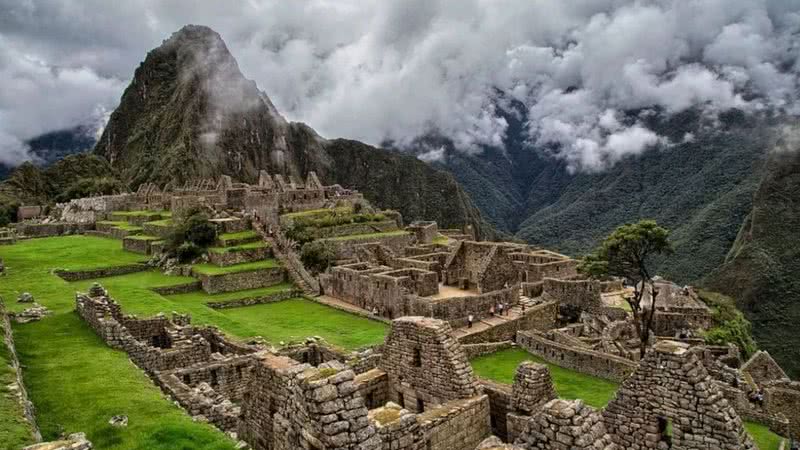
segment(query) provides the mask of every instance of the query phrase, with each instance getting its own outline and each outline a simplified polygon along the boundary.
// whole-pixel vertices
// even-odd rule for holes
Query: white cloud
[[[255,80],[287,118],[307,122],[326,137],[344,136],[374,143],[390,140],[402,145],[432,131],[451,138],[459,150],[470,151],[501,144],[508,126],[496,109],[498,89],[524,104],[530,111],[530,142],[569,162],[573,170],[596,170],[664,141],[642,125],[621,120],[627,109],[649,109],[676,112],[699,105],[712,112],[734,107],[753,109],[779,107],[798,115],[798,73],[800,69],[800,4],[795,0],[415,0],[253,0],[241,3],[145,0],[138,2],[32,0],[27,2],[0,0],[0,9],[9,13],[0,18],[0,75],[5,90],[0,94],[0,111],[20,117],[12,124],[0,123],[0,131],[23,141],[32,133],[55,128],[101,107],[112,110],[133,70],[151,48],[186,23],[206,24],[221,33],[246,76]]]

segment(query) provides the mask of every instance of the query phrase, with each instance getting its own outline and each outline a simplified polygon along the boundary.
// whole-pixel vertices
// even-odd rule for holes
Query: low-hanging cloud
[[[458,150],[475,153],[485,147],[501,147],[509,126],[498,108],[512,98],[527,108],[530,147],[564,160],[572,170],[601,170],[629,155],[669,142],[642,123],[625,116],[629,110],[674,113],[698,106],[711,114],[733,107],[749,110],[778,109],[788,114],[800,114],[798,75],[800,71],[800,4],[795,0],[372,0],[308,0],[302,1],[252,0],[232,8],[222,2],[162,1],[150,0],[116,6],[101,0],[77,2],[34,0],[30,2],[0,1],[0,7],[7,13],[0,21],[0,83],[51,87],[49,92],[81,92],[56,101],[49,110],[35,88],[13,99],[0,93],[0,116],[21,114],[12,127],[0,120],[0,135],[20,140],[100,108],[112,109],[130,75],[147,50],[186,23],[205,24],[220,32],[246,76],[255,80],[286,118],[307,122],[325,136],[346,136],[375,144],[389,140],[402,147],[431,132],[451,139]],[[41,61],[42,66],[83,73],[85,83],[66,83],[51,70],[48,75],[31,76],[18,68],[20,57]],[[0,154],[11,155],[3,143]],[[437,152],[425,157],[442,158]]]

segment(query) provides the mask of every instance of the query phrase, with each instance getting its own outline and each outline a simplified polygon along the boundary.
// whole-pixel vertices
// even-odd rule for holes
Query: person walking
[[[474,318],[472,314],[469,314],[468,317],[468,328],[472,328]]]
[[[489,313],[490,311],[490,316],[492,316],[493,317],[495,313],[495,307],[493,304],[490,308]]]
[[[498,303],[497,308],[499,317],[503,315],[503,303]]]

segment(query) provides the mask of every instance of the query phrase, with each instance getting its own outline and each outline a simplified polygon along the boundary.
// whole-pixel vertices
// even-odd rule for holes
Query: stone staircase
[[[269,226],[255,218],[253,220],[253,228],[272,249],[274,255],[283,265],[290,280],[307,295],[315,296],[320,294],[320,287],[318,282],[304,267],[297,254],[291,247],[289,240],[282,233],[280,227],[276,224]],[[271,236],[267,233],[267,229],[273,230]]]

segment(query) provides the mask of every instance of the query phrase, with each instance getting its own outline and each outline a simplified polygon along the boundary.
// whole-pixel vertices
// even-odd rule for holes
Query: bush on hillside
[[[182,262],[187,262],[195,259],[201,255],[210,246],[215,242],[217,234],[215,226],[209,221],[209,217],[204,210],[197,208],[189,210],[185,213],[182,219],[178,219],[175,229],[167,241],[167,252],[176,257]]]
[[[328,242],[320,241],[306,243],[301,250],[300,258],[304,266],[314,274],[323,272],[331,266],[335,260],[336,254],[334,247]]]
[[[701,300],[711,309],[714,326],[704,333],[705,343],[711,345],[724,345],[731,343],[738,347],[744,360],[748,359],[757,349],[757,345],[751,333],[752,325],[736,307],[734,302],[731,298],[715,292],[699,290],[698,294]]]
[[[71,184],[62,192],[56,195],[55,200],[58,202],[66,202],[73,199],[93,196],[96,195],[110,195],[119,192],[124,192],[126,189],[125,185],[117,179],[112,177],[102,176],[103,177],[84,178],[80,178]]]

